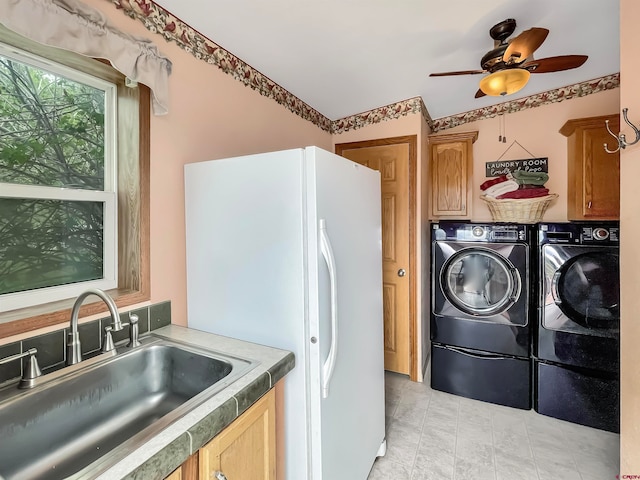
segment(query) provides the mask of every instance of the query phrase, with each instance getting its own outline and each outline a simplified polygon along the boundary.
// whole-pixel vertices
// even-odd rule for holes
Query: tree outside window
[[[115,140],[115,85],[61,65],[56,65],[12,48],[0,50],[0,311],[74,296],[89,285],[105,288],[115,287],[117,275]]]

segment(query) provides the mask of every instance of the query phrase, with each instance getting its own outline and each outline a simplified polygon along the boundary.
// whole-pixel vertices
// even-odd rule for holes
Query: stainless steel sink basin
[[[151,339],[150,343],[110,358],[89,360],[51,375],[52,379],[47,382],[47,376],[42,377],[44,383],[27,392],[10,392],[9,398],[0,397],[0,477],[9,480],[46,478],[52,479],[91,475],[99,473],[199,404],[211,397],[252,368],[251,362],[164,340]]]

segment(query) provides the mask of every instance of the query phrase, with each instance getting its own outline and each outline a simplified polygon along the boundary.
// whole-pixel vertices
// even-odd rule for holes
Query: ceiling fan
[[[490,73],[480,81],[480,88],[475,95],[475,99],[486,95],[495,96],[503,96],[517,92],[527,84],[531,73],[548,73],[574,69],[584,64],[589,57],[585,55],[567,55],[551,57],[540,59],[533,59],[533,54],[542,44],[549,33],[548,29],[535,27],[521,33],[507,43],[507,39],[515,32],[516,24],[515,19],[507,19],[492,27],[489,33],[494,42],[494,48],[483,56],[480,63],[483,69],[435,73],[429,75],[433,77],[479,74]]]

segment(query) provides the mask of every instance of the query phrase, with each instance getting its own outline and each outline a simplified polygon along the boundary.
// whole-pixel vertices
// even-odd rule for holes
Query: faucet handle
[[[35,385],[34,380],[42,375],[37,359],[36,355],[37,349],[33,348],[28,351],[28,356],[24,369],[23,375],[19,383],[18,388],[22,389],[31,388]]]
[[[42,373],[39,367],[36,356],[37,352],[37,348],[32,348],[27,351],[2,358],[0,358],[0,365],[1,365],[28,357],[23,368],[23,375],[18,385],[18,388],[23,389],[32,388],[35,384],[35,379],[43,374]]]
[[[101,352],[106,353],[115,350],[115,346],[112,335],[112,330],[113,330],[112,326],[109,326],[105,327],[105,334],[102,348]]]

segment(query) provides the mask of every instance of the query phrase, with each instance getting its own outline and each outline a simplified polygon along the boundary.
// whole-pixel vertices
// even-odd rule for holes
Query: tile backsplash
[[[69,330],[68,326],[65,328],[5,345],[0,346],[0,358],[27,351],[31,348],[37,348],[36,358],[44,374],[64,366],[66,359],[66,343]],[[166,301],[134,310],[121,313],[120,316],[123,323],[128,323],[129,314],[136,314],[139,318],[139,331],[140,335],[171,324],[171,301]],[[101,350],[104,332],[104,327],[111,324],[110,316],[78,325],[82,352],[83,355],[91,356]],[[0,385],[16,381],[21,377],[23,361],[14,361],[0,366]],[[123,330],[111,333],[116,344],[129,338],[129,326],[125,326]]]

